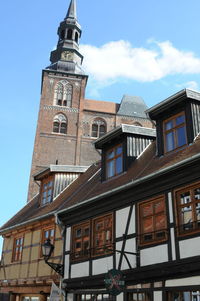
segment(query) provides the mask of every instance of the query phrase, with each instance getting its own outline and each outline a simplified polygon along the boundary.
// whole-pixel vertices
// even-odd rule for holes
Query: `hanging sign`
[[[112,269],[108,271],[108,272],[105,276],[104,282],[106,287],[106,288],[110,294],[115,296],[121,293],[123,290],[125,286],[125,282],[124,277],[121,271],[114,269]]]
[[[55,283],[53,281],[52,284],[50,297],[50,301],[61,301],[63,300],[62,295],[61,289],[57,287]]]

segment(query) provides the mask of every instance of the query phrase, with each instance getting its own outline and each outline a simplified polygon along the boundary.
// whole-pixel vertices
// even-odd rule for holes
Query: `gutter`
[[[2,230],[0,230],[0,235],[7,231],[14,229],[18,227],[20,227],[28,224],[42,219],[50,216],[53,215],[55,216],[56,212],[57,211],[53,211],[45,215],[31,219],[29,220],[18,224],[4,229]]]
[[[101,194],[97,196],[86,200],[82,202],[71,206],[71,207],[58,211],[55,215],[63,214],[63,213],[71,211],[83,205],[103,198],[104,197],[110,196],[118,192],[125,190],[126,188],[130,188],[144,182],[157,176],[159,176],[173,170],[182,165],[185,165],[200,158],[200,153],[198,154],[196,154],[191,157],[177,163],[176,163],[172,166],[167,167],[149,175],[148,175],[136,180],[132,180],[132,181],[119,187],[113,189],[107,192]]]

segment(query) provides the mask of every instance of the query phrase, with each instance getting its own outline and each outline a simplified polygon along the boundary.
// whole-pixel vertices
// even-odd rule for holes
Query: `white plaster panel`
[[[185,286],[199,285],[200,281],[200,276],[193,276],[195,277],[182,278],[180,279],[166,280],[165,286],[168,287]]]
[[[170,191],[168,194],[168,198],[169,212],[170,223],[173,223],[174,221],[173,213],[172,198],[172,194]]]
[[[147,248],[140,251],[141,266],[143,266],[160,263],[168,261],[168,249],[166,244],[164,245],[163,245]]]
[[[116,267],[118,270],[118,266],[120,257],[120,253],[116,252]],[[122,244],[121,240],[120,242],[117,242],[116,245],[116,250],[121,250]]]
[[[99,274],[106,273],[108,270],[113,269],[113,256],[108,256],[110,257],[107,257],[99,259],[93,260],[92,267],[93,267],[92,272],[93,270],[93,275],[97,275]]]
[[[66,234],[66,238],[65,251],[70,251],[70,247],[71,235],[71,227],[69,227],[68,229],[67,227]]]
[[[87,261],[85,262],[76,264],[72,264],[71,267],[71,278],[82,277],[90,276],[89,275],[89,262]]]
[[[67,301],[73,301],[74,299],[73,300],[74,294],[70,293],[68,293],[67,296]]]
[[[116,296],[116,301],[123,301],[124,299],[123,293],[120,293],[120,294]]]
[[[126,208],[116,211],[116,238],[121,237],[125,232],[126,227],[127,223],[128,216],[130,208],[131,207],[126,207]]]
[[[180,254],[180,258],[185,258],[193,256],[197,256],[200,255],[200,237],[195,237],[197,238],[194,238],[183,240],[179,242]]]
[[[125,251],[130,252],[136,252],[136,239],[134,238],[130,239],[128,239],[126,240]],[[126,254],[130,263],[132,267],[132,268],[136,267],[136,255]],[[122,270],[129,269],[128,263],[127,262],[124,256],[123,257],[121,268]],[[118,268],[119,261],[120,257],[120,253],[116,252],[116,267]],[[122,246],[122,242],[118,242],[117,244],[116,242],[116,250],[120,250],[121,251]]]
[[[136,220],[135,219],[135,205],[133,205],[133,209],[130,222],[129,229],[128,230],[128,234],[134,234],[135,232],[135,227],[136,229],[135,224]]]
[[[154,291],[154,299],[152,300],[157,301],[162,301],[162,291]]]
[[[172,260],[176,260],[175,244],[175,239],[174,228],[172,228],[170,229],[171,237],[171,242],[172,256]]]
[[[64,274],[64,278],[67,279],[69,278],[69,255],[65,255],[65,259]]]

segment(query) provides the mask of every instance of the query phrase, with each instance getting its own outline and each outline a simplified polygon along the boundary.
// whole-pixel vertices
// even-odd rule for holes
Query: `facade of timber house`
[[[76,16],[76,0],[71,0],[67,14],[57,31],[59,38],[57,48],[51,54],[51,64],[43,70],[41,98],[31,172],[28,201],[25,206],[0,229],[4,241],[0,271],[0,301],[49,301],[52,282],[61,287],[64,295],[63,300],[73,301],[200,301],[200,93],[187,89],[182,90],[149,109],[140,97],[124,96],[120,104],[85,99],[85,88],[88,79],[81,67],[83,58],[79,51],[79,40],[82,32]],[[55,247],[50,259],[55,264],[61,264],[63,269],[62,275],[57,273],[45,263],[42,253],[42,244],[48,239]]]
[[[140,97],[124,95],[120,103],[85,99],[85,93],[88,77],[82,69],[83,57],[79,51],[79,43],[82,31],[77,19],[75,0],[71,0],[66,16],[58,28],[58,41],[56,50],[52,51],[50,57],[51,64],[42,71],[41,96],[31,169],[27,204],[17,214],[1,227],[0,233],[4,239],[0,270],[0,300],[25,301],[46,301],[49,297],[53,280],[58,286],[61,278],[43,262],[41,247],[48,237],[55,247],[52,257],[53,262],[58,263],[62,262],[62,250],[63,246],[62,235],[62,229],[55,219],[55,214],[63,202],[57,200],[70,184],[86,171],[90,165],[100,159],[100,151],[94,148],[94,142],[97,138],[114,129],[122,123],[145,127],[153,128],[154,124],[145,113],[147,106]]]

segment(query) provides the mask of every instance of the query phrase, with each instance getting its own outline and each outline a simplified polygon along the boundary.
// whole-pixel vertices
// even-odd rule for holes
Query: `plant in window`
[[[186,132],[185,115],[183,112],[171,118],[164,121],[164,136],[165,152],[169,152],[175,149],[179,148],[183,146],[187,143]]]

